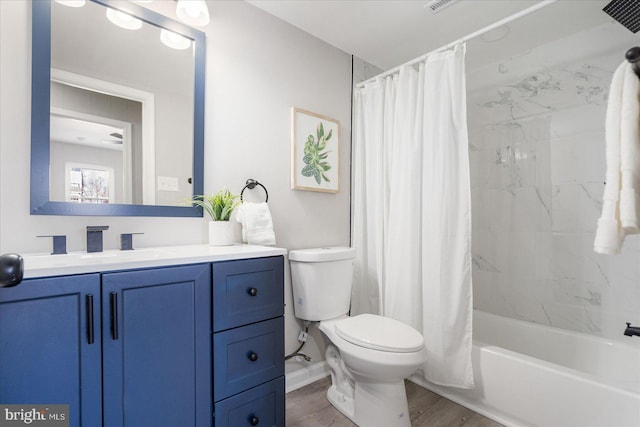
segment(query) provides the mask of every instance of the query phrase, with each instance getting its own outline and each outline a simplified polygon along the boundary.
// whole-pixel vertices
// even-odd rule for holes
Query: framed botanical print
[[[293,107],[292,112],[292,165],[291,170],[292,174],[291,185],[292,189],[334,193],[339,192],[339,121],[325,116]]]

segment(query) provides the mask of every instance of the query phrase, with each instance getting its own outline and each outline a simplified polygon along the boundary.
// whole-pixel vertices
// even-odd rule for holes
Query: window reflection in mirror
[[[78,196],[74,202],[93,203],[99,200],[111,203],[180,206],[194,194],[189,180],[193,175],[194,73],[194,48],[191,40],[164,34],[154,25],[141,21],[138,29],[128,29],[115,24],[107,15],[108,7],[89,1],[82,7],[69,7],[54,1],[51,5],[51,74],[50,201],[69,201],[70,187],[66,170],[68,163],[100,165],[103,170],[112,170],[109,197]],[[168,181],[179,184],[167,187],[156,184]],[[167,45],[167,39],[176,41],[173,48]]]
[[[101,165],[91,165],[68,162],[65,167],[66,171],[66,186],[67,192],[65,201],[76,203],[114,203],[116,196],[116,192],[114,186],[114,169]]]

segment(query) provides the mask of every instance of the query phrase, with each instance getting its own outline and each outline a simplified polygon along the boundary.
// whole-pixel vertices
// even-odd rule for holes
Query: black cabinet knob
[[[256,426],[259,424],[260,420],[257,416],[253,415],[250,415],[249,420],[250,425],[252,426]]]
[[[258,354],[254,352],[251,352],[248,356],[249,360],[253,362],[257,361],[258,359]]]
[[[248,289],[247,292],[250,296],[256,296],[258,292],[258,290],[256,288],[252,287]]]
[[[24,273],[24,260],[20,255],[13,253],[0,255],[0,288],[5,287],[12,287],[21,283]]]

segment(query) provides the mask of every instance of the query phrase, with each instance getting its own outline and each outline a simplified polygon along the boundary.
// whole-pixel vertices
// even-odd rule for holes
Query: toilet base
[[[353,397],[345,395],[345,394],[338,391],[336,386],[332,384],[327,391],[327,398],[332,405],[348,418],[354,422],[354,401]]]
[[[349,396],[339,392],[333,383],[327,392],[327,397],[330,403],[344,415],[357,425],[361,427],[411,427],[404,381],[396,383],[372,383],[355,381],[355,399]]]

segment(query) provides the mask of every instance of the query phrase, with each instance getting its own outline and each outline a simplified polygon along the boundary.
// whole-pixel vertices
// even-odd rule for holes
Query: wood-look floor
[[[501,425],[489,419],[413,383],[407,381],[406,386],[412,427],[501,427]],[[330,378],[328,377],[289,393],[286,397],[286,427],[355,427],[353,423],[330,404],[326,397],[326,391],[330,384]]]

